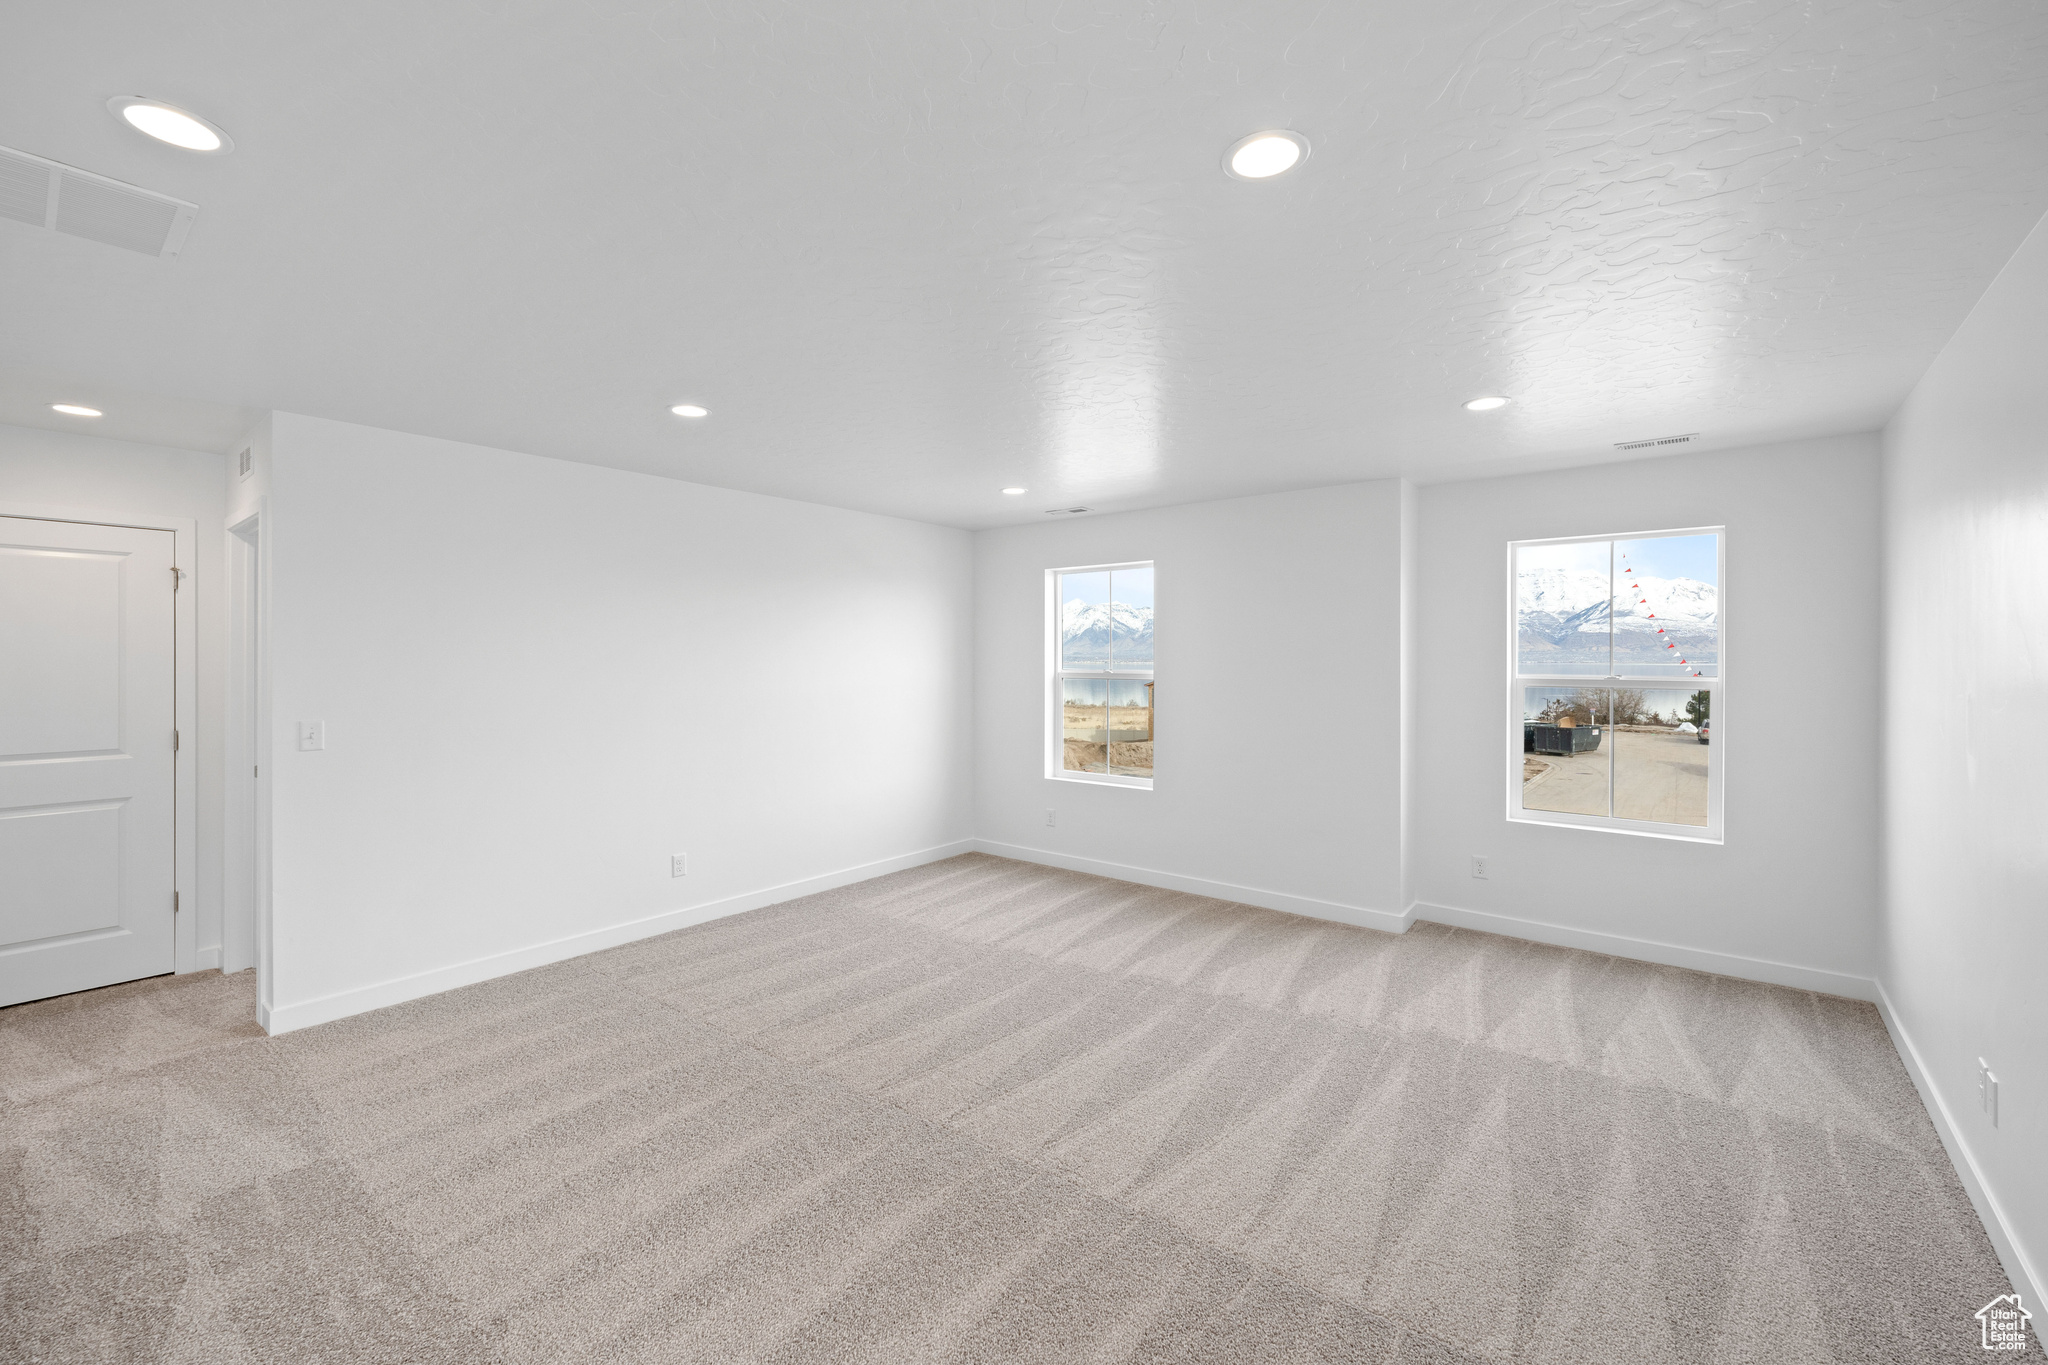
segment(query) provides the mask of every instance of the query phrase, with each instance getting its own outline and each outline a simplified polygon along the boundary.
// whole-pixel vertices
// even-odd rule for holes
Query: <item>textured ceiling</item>
[[[945,4],[240,2],[17,6],[0,60],[0,141],[200,203],[183,257],[165,262],[0,221],[0,361],[53,387],[69,380],[180,411],[279,408],[966,526],[1032,519],[1056,504],[1133,507],[1395,474],[1428,480],[1589,462],[1621,440],[1693,431],[1717,445],[1879,426],[2048,204],[2048,9],[2039,0],[1357,4],[1248,0]],[[232,156],[200,159],[139,138],[103,109],[115,93],[182,102],[234,134]],[[1219,170],[1230,142],[1267,126],[1305,131],[1314,154],[1280,181],[1242,183]],[[1490,391],[1517,401],[1482,417],[1458,405]],[[664,410],[688,399],[715,413],[689,425]]]

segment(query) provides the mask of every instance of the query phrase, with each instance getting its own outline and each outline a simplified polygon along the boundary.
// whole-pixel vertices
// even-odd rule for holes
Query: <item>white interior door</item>
[[[172,971],[175,939],[175,610],[174,535],[170,532],[0,516],[0,1006]]]

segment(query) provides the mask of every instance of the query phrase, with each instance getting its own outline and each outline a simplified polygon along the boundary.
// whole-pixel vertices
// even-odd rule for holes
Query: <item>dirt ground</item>
[[[1544,771],[1531,772],[1531,756],[1525,755],[1522,807],[1531,810],[1598,815],[1609,815],[1610,751],[1612,745],[1613,816],[1679,825],[1706,826],[1708,818],[1708,754],[1693,735],[1643,727],[1609,729],[1601,750],[1566,756],[1544,755]]]
[[[1110,772],[1136,776],[1151,776],[1153,771],[1153,743],[1149,741],[1135,742],[1119,742],[1109,746]]]
[[[1108,771],[1123,775],[1152,777],[1152,742],[1120,742],[1107,746],[1069,739],[1064,741],[1064,768],[1068,770],[1103,772],[1106,756],[1110,764]]]
[[[1070,771],[1106,771],[1121,775],[1149,777],[1153,775],[1153,743],[1149,741],[1118,742],[1110,745],[1072,738],[1077,733],[1086,734],[1113,729],[1121,731],[1147,731],[1151,724],[1150,713],[1143,707],[1105,707],[1068,704],[1063,709],[1063,724],[1065,732],[1063,767]]]

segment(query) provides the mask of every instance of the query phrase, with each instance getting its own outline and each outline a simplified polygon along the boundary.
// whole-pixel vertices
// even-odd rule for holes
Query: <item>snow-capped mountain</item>
[[[1718,648],[1718,601],[1715,586],[1690,579],[1637,576],[1612,583],[1611,608],[1616,650],[1621,660],[1674,663],[1677,653],[1709,660]],[[1558,663],[1606,658],[1610,581],[1605,571],[1544,568],[1518,574],[1517,611],[1518,637],[1526,662],[1549,654]],[[1662,648],[1667,641],[1677,646],[1676,651]]]
[[[1153,608],[1122,604],[1090,604],[1076,600],[1061,604],[1061,636],[1063,657],[1067,664],[1109,664],[1113,650],[1117,664],[1151,663],[1153,650]]]

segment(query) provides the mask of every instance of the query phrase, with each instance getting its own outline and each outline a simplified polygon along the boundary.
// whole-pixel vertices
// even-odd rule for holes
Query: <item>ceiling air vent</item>
[[[1622,451],[1633,451],[1686,444],[1696,439],[1698,433],[1685,434],[1620,443],[1616,443],[1615,448]]]
[[[197,205],[11,148],[0,147],[0,217],[163,258],[175,257],[197,213]]]
[[[1044,509],[1047,515],[1061,516],[1081,514],[1091,512],[1091,508],[1083,506],[1075,506],[1049,509]]]

